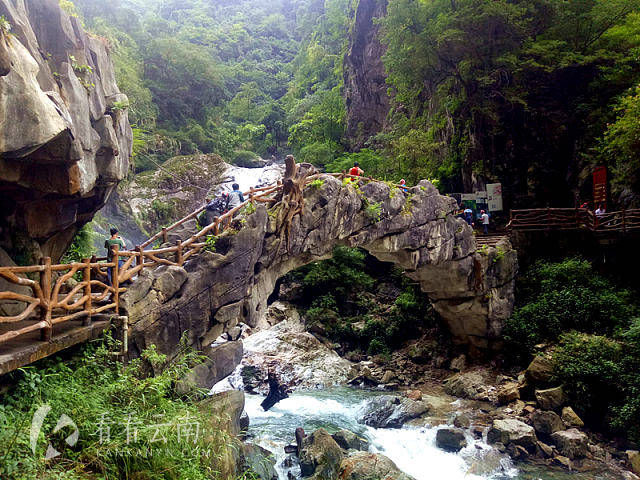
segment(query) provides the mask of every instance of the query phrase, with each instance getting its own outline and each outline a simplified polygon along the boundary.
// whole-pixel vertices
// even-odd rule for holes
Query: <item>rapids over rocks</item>
[[[396,392],[342,386],[350,363],[336,355],[333,351],[306,332],[297,311],[280,305],[276,302],[262,325],[252,332],[243,326],[244,358],[234,373],[214,386],[211,393],[232,389],[245,390],[245,410],[250,420],[246,441],[257,444],[273,454],[278,479],[301,478],[300,462],[295,453],[285,453],[285,447],[295,444],[296,429],[301,427],[308,436],[322,428],[330,434],[346,430],[359,436],[360,449],[386,456],[405,474],[419,480],[611,480],[619,478],[608,474],[585,474],[559,471],[548,467],[514,463],[508,455],[486,441],[489,427],[472,422],[464,431],[464,446],[456,453],[439,448],[436,437],[439,430],[453,427],[455,417],[469,405],[463,400],[436,392],[422,397],[428,407],[426,415],[408,421],[400,428],[376,428],[365,424],[365,419],[382,395],[402,395]],[[273,371],[295,391],[265,412],[261,406],[266,391],[263,379],[268,371]],[[347,478],[370,478],[351,476]]]

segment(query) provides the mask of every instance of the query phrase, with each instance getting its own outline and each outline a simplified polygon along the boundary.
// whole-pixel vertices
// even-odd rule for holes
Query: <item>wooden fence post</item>
[[[182,241],[178,239],[177,244],[177,249],[176,253],[177,259],[177,264],[180,266],[184,265],[183,264],[183,256]]]
[[[52,337],[52,316],[51,312],[52,298],[52,282],[51,257],[45,257],[41,260],[41,264],[44,265],[44,269],[40,275],[40,284],[44,301],[40,311],[40,320],[46,322],[48,326],[41,329],[41,341],[50,341]]]
[[[163,243],[166,243],[167,241],[167,228],[165,227],[162,228],[162,233]]]
[[[623,234],[626,234],[626,211],[624,208],[622,211],[622,218],[623,230]]]
[[[113,254],[112,261],[114,262],[114,266],[112,272],[112,288],[114,288],[114,295],[115,307],[116,315],[119,315],[119,245],[115,244],[113,248],[114,253]]]
[[[134,248],[135,253],[136,251],[136,266],[138,266],[143,265],[144,261],[144,259],[142,255],[142,246],[141,248],[138,244]]]
[[[81,260],[85,265],[83,268],[83,273],[84,293],[87,298],[85,302],[85,309],[87,312],[87,316],[83,320],[83,326],[87,326],[91,323],[92,315],[92,299],[91,276],[91,268],[90,266],[91,260],[88,258]]]

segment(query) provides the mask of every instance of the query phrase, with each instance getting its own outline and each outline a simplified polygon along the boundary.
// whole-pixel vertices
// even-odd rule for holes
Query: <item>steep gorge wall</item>
[[[86,34],[79,19],[62,11],[57,0],[0,0],[0,16],[6,17],[11,29],[9,34],[0,32],[0,193],[0,247],[6,250],[13,259],[22,263],[31,263],[43,256],[51,256],[55,261],[64,253],[78,228],[91,219],[104,204],[110,193],[128,172],[132,145],[132,135],[126,108],[128,98],[119,91],[106,40]]]
[[[344,60],[344,94],[347,111],[346,124],[346,135],[353,149],[359,149],[363,147],[368,139],[382,130],[389,110],[389,98],[387,94],[386,74],[382,60],[385,50],[378,37],[379,33],[379,26],[374,23],[374,19],[382,17],[386,14],[387,0],[361,0],[358,4],[355,14],[354,24],[349,41],[349,48]]]

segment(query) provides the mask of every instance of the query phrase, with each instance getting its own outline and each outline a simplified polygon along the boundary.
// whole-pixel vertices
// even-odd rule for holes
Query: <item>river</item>
[[[287,456],[284,452],[284,446],[295,443],[294,432],[297,427],[302,427],[308,434],[321,427],[332,433],[340,429],[351,430],[370,441],[372,452],[381,453],[392,459],[401,470],[419,480],[610,480],[614,478],[606,474],[574,474],[557,471],[542,467],[525,466],[516,468],[508,456],[501,454],[483,441],[468,435],[468,446],[457,454],[446,452],[435,446],[436,427],[416,427],[406,426],[401,429],[378,429],[359,424],[357,418],[364,400],[379,393],[341,387],[327,390],[297,391],[265,413],[260,406],[263,396],[246,394],[246,409],[251,421],[249,432],[251,440],[272,452],[276,459],[276,469],[280,479],[286,480],[288,468],[283,466],[283,461]],[[299,477],[299,467],[293,466],[292,473]]]

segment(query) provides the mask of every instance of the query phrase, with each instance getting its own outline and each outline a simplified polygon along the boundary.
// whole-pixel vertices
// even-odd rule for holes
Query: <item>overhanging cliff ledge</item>
[[[16,261],[27,264],[47,255],[58,260],[70,243],[78,228],[90,220],[103,205],[113,189],[129,170],[132,144],[132,133],[127,114],[128,98],[119,91],[106,40],[85,33],[78,18],[70,16],[61,9],[57,0],[0,0],[0,15],[7,20],[9,27],[0,31],[0,192],[0,246]]]

